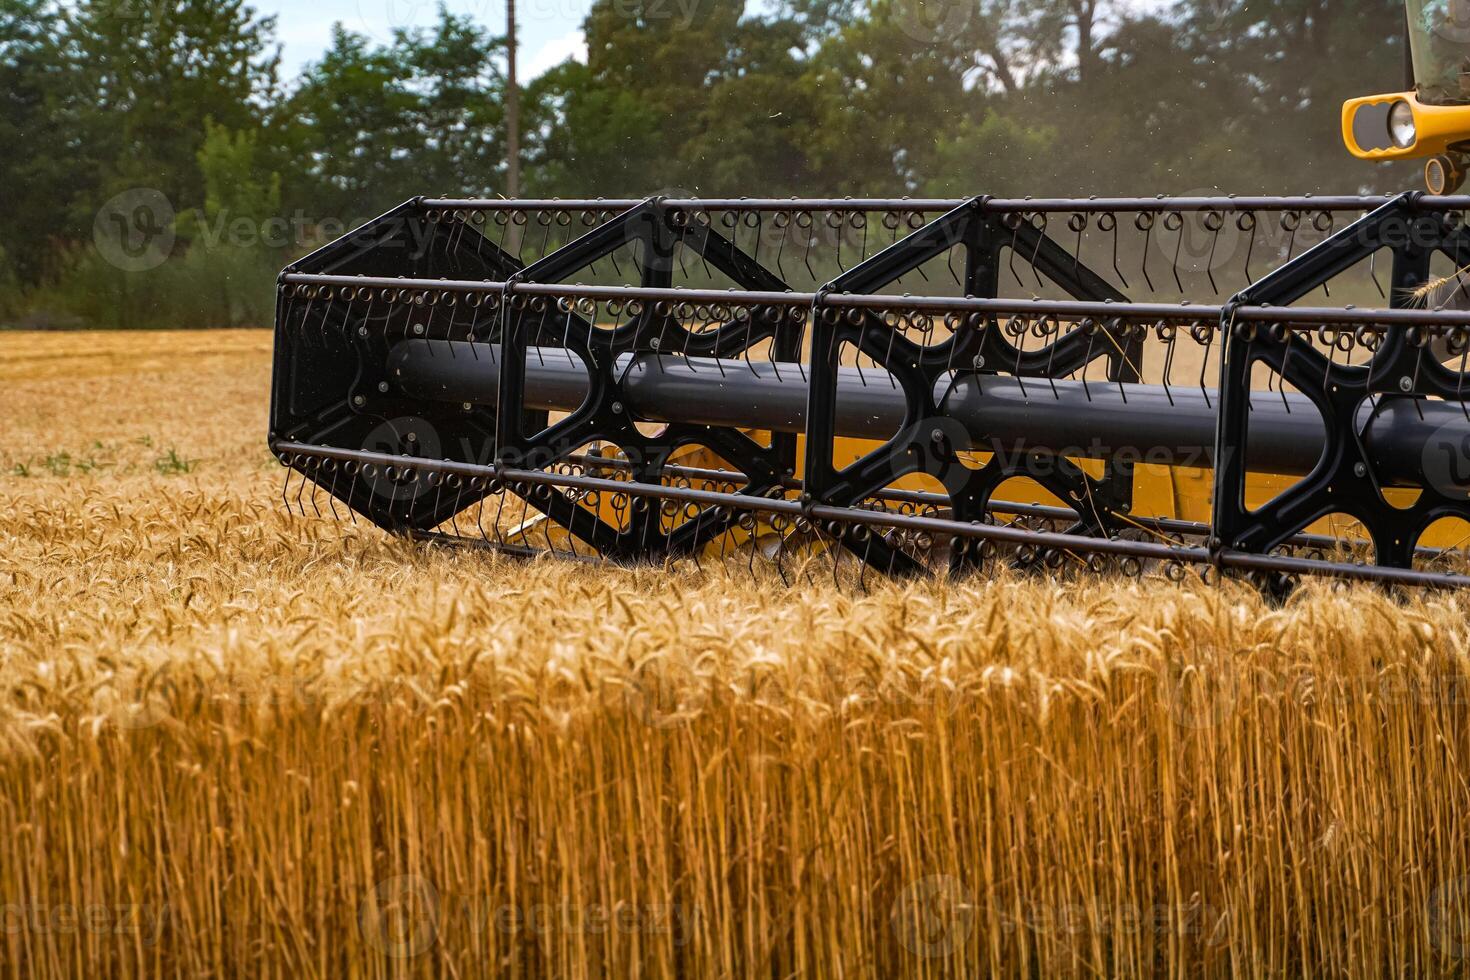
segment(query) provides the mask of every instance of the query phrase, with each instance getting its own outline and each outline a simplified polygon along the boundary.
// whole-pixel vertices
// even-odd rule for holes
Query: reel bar
[[[880,311],[898,310],[935,313],[963,313],[1140,321],[1217,322],[1227,317],[1234,322],[1281,324],[1295,330],[1324,325],[1462,327],[1470,323],[1466,311],[1407,308],[1305,307],[1264,305],[1198,305],[1190,304],[1004,299],[940,296],[897,296],[885,294],[774,292],[515,282],[436,280],[287,273],[280,278],[283,285],[433,294],[475,294],[501,296],[550,298],[559,300],[630,301],[798,308]],[[370,300],[377,298],[370,294],[342,296]]]
[[[1018,378],[969,374],[939,380],[933,395],[943,417],[959,421],[973,441],[964,451],[1018,455],[1038,452],[1067,457],[1105,459],[1133,451],[1137,461],[1170,466],[1212,467],[1220,400],[1214,392],[1139,384],[1026,383]],[[806,433],[809,384],[775,363],[648,354],[619,356],[616,368],[633,415],[643,421]],[[389,355],[389,373],[407,397],[459,404],[496,405],[499,395],[499,368],[494,344],[415,339],[398,342]],[[1386,402],[1376,411],[1364,404],[1361,433],[1381,479],[1413,486],[1431,440],[1470,441],[1470,418],[1454,404],[1406,400]],[[1259,398],[1252,410],[1247,466],[1257,472],[1301,477],[1312,470],[1326,448],[1317,412],[1307,396],[1290,394]],[[840,437],[883,441],[909,423],[904,390],[866,377],[859,367],[839,368],[836,432]],[[583,361],[562,348],[533,348],[526,357],[524,404],[538,410],[576,412],[587,399],[591,383]]]
[[[1075,520],[1075,513],[1066,508],[1036,503],[1026,503],[1010,500],[992,500],[987,508],[992,515],[1011,515],[1055,521]],[[745,480],[744,475],[734,471],[665,464],[657,469],[658,476],[669,479],[739,484]],[[1210,533],[1209,524],[1173,518],[1134,516],[1137,525],[1159,533],[1179,537],[1207,538]],[[933,492],[885,488],[872,496],[875,501],[884,504],[908,504],[943,510],[951,503],[946,495]],[[629,461],[614,457],[571,455],[565,462],[589,472],[594,470],[620,472],[634,469]],[[1285,543],[1289,546],[1325,550],[1340,548],[1345,544],[1342,539],[1325,535],[1303,533],[1294,536]],[[1445,548],[1420,547],[1415,553],[1422,557],[1435,558],[1445,553]],[[790,478],[782,481],[782,488],[799,492],[802,488],[801,480]]]
[[[407,468],[419,472],[479,480],[494,484],[566,489],[587,492],[625,494],[629,496],[777,515],[820,523],[891,528],[1045,549],[1275,573],[1309,573],[1356,581],[1374,581],[1410,586],[1456,589],[1470,587],[1470,576],[1301,559],[1280,555],[1258,555],[1197,547],[1179,547],[1151,542],[1042,531],[905,514],[892,511],[834,507],[785,499],[513,468],[469,464],[317,446],[282,441],[271,444],[276,455],[292,461],[312,459],[355,464],[358,468]]]
[[[1385,195],[1349,195],[1327,196],[1240,196],[981,199],[974,205],[991,214],[1032,213],[1097,213],[1285,211],[1346,212],[1373,210],[1395,199]],[[972,203],[973,199],[877,198],[744,198],[698,199],[666,198],[658,200],[665,207],[693,212],[708,211],[780,212],[785,211],[889,211],[943,213]],[[422,207],[440,211],[514,212],[521,211],[626,211],[644,202],[632,199],[569,199],[507,200],[424,198],[418,202]],[[1470,210],[1470,195],[1437,196],[1422,194],[1415,197],[1414,207],[1427,211]]]

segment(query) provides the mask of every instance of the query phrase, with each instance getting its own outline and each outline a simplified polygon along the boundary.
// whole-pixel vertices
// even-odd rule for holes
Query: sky
[[[278,36],[283,45],[283,78],[293,79],[307,62],[317,59],[329,45],[331,26],[337,21],[357,32],[386,42],[395,28],[434,23],[439,0],[250,0],[259,12],[278,16]],[[517,0],[517,17],[520,28],[521,74],[526,81],[571,57],[586,61],[586,48],[581,26],[593,0]],[[498,34],[505,30],[505,0],[443,0],[455,14],[468,14]],[[1123,6],[1139,11],[1164,6],[1169,0],[1124,0]]]
[[[386,42],[395,28],[431,24],[437,19],[437,0],[250,0],[260,14],[275,14],[279,39],[283,46],[282,76],[290,80],[307,62],[317,59],[329,45],[331,26],[338,21],[351,30]],[[521,74],[528,80],[572,56],[585,61],[585,42],[580,28],[593,0],[517,0],[517,18],[520,30]],[[447,7],[456,14],[468,14],[497,34],[505,31],[505,0],[445,0]]]

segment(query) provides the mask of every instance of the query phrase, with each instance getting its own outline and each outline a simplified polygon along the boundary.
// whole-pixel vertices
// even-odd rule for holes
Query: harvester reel
[[[1467,585],[1424,529],[1445,517],[1470,520],[1470,415],[1464,395],[1470,312],[1416,307],[1436,253],[1461,270],[1470,256],[1458,199],[1403,198],[1216,198],[1023,201],[679,200],[548,202],[413,200],[287,269],[280,282],[271,447],[288,469],[283,500],[298,513],[349,511],[395,533],[629,563],[717,559],[787,568],[815,554],[859,574],[973,573],[998,563],[1057,572],[1248,574],[1278,587],[1302,572],[1425,585]],[[1302,305],[1348,269],[1365,262],[1388,308]],[[1183,267],[1187,233],[1209,246],[1203,277]],[[1334,513],[1360,521],[1360,538],[1320,527]],[[1340,555],[1371,543],[1375,564],[1348,562]],[[1373,263],[1385,249],[1394,256],[1386,290]],[[1142,301],[1129,294],[1140,287],[1188,298]],[[1209,297],[1188,295],[1204,278]]]

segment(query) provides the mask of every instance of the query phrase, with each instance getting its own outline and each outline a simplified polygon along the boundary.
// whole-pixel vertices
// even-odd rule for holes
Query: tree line
[[[1404,81],[1400,0],[1183,0],[1143,9],[1124,0],[785,0],[749,7],[741,0],[596,0],[585,21],[587,62],[570,60],[524,84],[522,193],[539,197],[636,197],[671,191],[700,196],[868,195],[1290,193],[1405,188],[1416,179],[1407,167],[1369,167],[1348,157],[1338,137],[1338,105],[1346,97],[1397,88]],[[349,224],[418,194],[498,195],[506,174],[505,38],[443,8],[430,28],[397,30],[385,41],[338,24],[328,49],[294,78],[283,77],[276,23],[240,0],[0,0],[0,310],[11,322],[145,325],[254,323],[267,321],[274,268]],[[109,201],[145,191],[169,205],[168,262],[142,270],[98,252],[99,216]]]

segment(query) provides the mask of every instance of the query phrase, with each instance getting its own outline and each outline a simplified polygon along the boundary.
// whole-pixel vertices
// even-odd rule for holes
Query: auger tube
[[[1097,381],[1084,382],[966,374],[942,382],[935,392],[944,416],[969,435],[971,452],[1041,452],[1089,459],[1131,454],[1136,461],[1172,466],[1213,466],[1218,394],[1210,389]],[[625,353],[618,368],[632,412],[642,420],[805,433],[808,391],[801,364]],[[1423,479],[1423,458],[1432,445],[1470,445],[1470,418],[1455,404],[1387,398],[1374,410],[1365,405],[1358,421],[1378,478],[1388,484],[1414,484]],[[498,347],[490,343],[413,339],[396,343],[389,356],[389,375],[408,398],[494,406],[498,392]],[[1320,413],[1305,395],[1262,391],[1251,406],[1247,459],[1250,470],[1289,476],[1306,475],[1321,457],[1325,443]],[[836,431],[838,436],[882,440],[891,437],[906,421],[906,395],[882,369],[843,367],[838,384]],[[531,348],[526,357],[526,405],[531,409],[574,412],[589,394],[588,373],[578,356],[563,348]]]

